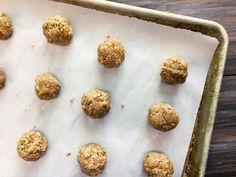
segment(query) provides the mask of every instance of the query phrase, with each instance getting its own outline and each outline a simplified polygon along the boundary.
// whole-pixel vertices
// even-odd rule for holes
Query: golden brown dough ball
[[[112,38],[108,38],[100,44],[98,48],[98,59],[99,63],[103,64],[106,68],[112,68],[117,67],[124,61],[125,57],[125,50],[123,44],[117,40]]]
[[[0,68],[0,89],[2,89],[4,87],[6,79],[6,77],[3,70]]]
[[[172,177],[172,176],[174,172],[174,168],[172,163],[164,154],[156,152],[149,152],[151,153],[146,154],[144,160],[144,170],[147,176],[150,177]]]
[[[11,36],[13,32],[13,28],[10,20],[7,15],[3,12],[0,11],[0,39],[5,40],[9,38]]]
[[[65,45],[69,44],[71,40],[73,35],[73,31],[72,27],[67,20],[67,19],[60,16],[56,16],[49,18],[43,25],[43,33],[47,39],[49,43],[52,43],[60,45]]]
[[[107,155],[105,151],[101,146],[94,144],[88,144],[90,145],[86,145],[81,148],[77,156],[77,159],[80,166],[81,171],[85,174],[89,176],[96,176],[100,174],[104,171],[107,161]]]
[[[164,63],[161,69],[161,70],[160,74],[162,78],[166,83],[171,85],[184,83],[188,75],[188,65],[186,61],[180,58],[168,58]]]
[[[108,93],[100,89],[93,89],[91,90],[90,90],[83,95],[81,99],[81,103],[83,111],[90,117],[95,118],[101,118],[103,117],[109,112],[110,108],[110,97]]]
[[[46,137],[41,134],[40,132],[36,131],[30,131],[25,133],[20,137],[20,138],[17,143],[17,150],[19,157],[27,161],[36,161],[36,160],[40,159],[45,152],[47,148],[47,141]]]
[[[49,73],[44,73],[36,77],[35,82],[35,91],[37,96],[42,100],[49,100],[57,97],[59,94],[61,86],[59,81],[53,74]]]
[[[148,116],[148,120],[151,126],[161,131],[169,131],[173,129],[178,125],[179,121],[179,117],[177,113],[174,108],[173,108],[168,104],[159,103],[159,104],[154,105],[149,108]]]

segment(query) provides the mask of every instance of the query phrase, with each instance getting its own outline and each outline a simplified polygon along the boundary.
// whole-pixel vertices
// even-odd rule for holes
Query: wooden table
[[[206,173],[206,177],[236,177],[236,0],[166,0],[112,0],[115,2],[119,2],[128,4],[138,6],[165,11],[169,12],[212,20],[217,22],[223,25],[226,29],[229,35],[230,42],[225,70],[223,80],[217,113],[216,120],[214,127],[207,168]]]

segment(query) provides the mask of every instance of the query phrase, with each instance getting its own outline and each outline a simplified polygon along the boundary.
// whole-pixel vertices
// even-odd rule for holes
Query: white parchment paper
[[[1,56],[0,61],[0,67],[4,68],[7,76],[6,87],[0,91],[0,173],[1,177],[85,177],[80,171],[76,158],[77,152],[82,145],[89,143],[97,143],[101,145],[107,150],[108,162],[105,170],[101,177],[143,177],[143,158],[146,153],[152,150],[160,151],[166,154],[173,161],[175,170],[174,177],[180,176],[188,148],[207,73],[211,59],[218,43],[216,39],[205,36],[199,33],[163,26],[133,18],[110,14],[69,5],[41,0],[0,0],[0,9],[7,12],[12,20],[14,27],[14,34],[8,41],[0,41]],[[47,153],[38,162],[25,162],[18,157],[16,150],[16,143],[19,137],[25,132],[33,129],[40,130],[47,136],[49,145]],[[112,104],[112,109],[104,119],[94,120],[87,118],[80,107],[80,98],[82,94],[92,88],[100,88],[106,90],[111,94]],[[65,47],[48,44],[42,32],[42,24],[47,18],[58,14],[68,18],[74,29],[74,35],[71,44]],[[163,133],[152,128],[147,121],[147,113],[150,106],[159,102],[168,103],[175,107],[180,116],[180,122],[177,128],[169,132]],[[126,58],[123,64],[117,69],[106,69],[97,62],[97,47],[108,35],[122,41],[126,49]],[[159,74],[161,65],[165,59],[174,56],[184,57],[189,65],[189,75],[184,85],[170,86],[162,83]],[[37,75],[44,72],[52,72],[61,80],[62,84],[61,94],[58,98],[51,101],[42,101],[37,98],[34,92],[34,80]],[[67,157],[66,152],[72,152],[71,156]],[[125,107],[121,108],[123,102]],[[70,99],[74,99],[72,104]]]

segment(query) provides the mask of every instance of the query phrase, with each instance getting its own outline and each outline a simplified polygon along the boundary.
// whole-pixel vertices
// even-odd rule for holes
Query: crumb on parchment
[[[66,155],[67,157],[71,156],[71,152],[67,152]]]
[[[70,99],[70,102],[72,105],[75,99],[74,97]]]

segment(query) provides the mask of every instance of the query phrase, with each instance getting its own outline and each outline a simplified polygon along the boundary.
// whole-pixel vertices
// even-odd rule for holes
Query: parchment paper
[[[211,59],[218,43],[216,39],[205,36],[199,33],[167,27],[136,19],[54,2],[26,0],[0,0],[0,9],[7,12],[12,20],[14,27],[14,34],[8,41],[0,41],[1,56],[0,61],[0,67],[4,68],[7,76],[6,87],[0,91],[0,157],[0,177],[83,177],[76,159],[77,152],[82,145],[89,143],[98,143],[106,149],[108,156],[108,162],[105,170],[101,177],[143,177],[143,158],[146,153],[152,150],[163,152],[173,161],[175,170],[174,177],[180,176],[188,148],[207,73]],[[25,132],[33,129],[40,130],[47,136],[49,145],[46,154],[36,162],[26,162],[19,158],[16,151],[16,143],[19,137]],[[104,119],[94,120],[87,118],[81,109],[80,100],[82,94],[92,88],[100,88],[106,90],[111,94],[112,108],[109,113]],[[58,14],[68,18],[74,29],[74,35],[71,44],[65,47],[48,44],[42,32],[42,24],[47,18]],[[147,121],[147,113],[150,106],[159,102],[168,103],[175,107],[180,116],[180,122],[177,128],[169,132],[163,133],[152,128]],[[117,69],[106,69],[97,62],[97,48],[100,42],[104,40],[108,34],[122,42],[126,49],[126,58],[123,64]],[[159,74],[161,65],[165,59],[174,56],[184,57],[189,65],[189,75],[185,83],[177,86],[170,86],[162,83]],[[52,101],[42,101],[37,98],[34,91],[34,80],[37,75],[45,72],[52,72],[62,81],[61,95]],[[72,152],[71,156],[67,157],[66,152]],[[122,102],[126,107],[121,108]]]

